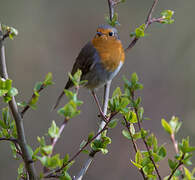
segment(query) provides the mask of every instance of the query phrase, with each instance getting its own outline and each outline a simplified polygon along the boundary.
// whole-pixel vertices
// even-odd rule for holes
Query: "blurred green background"
[[[18,101],[28,100],[32,94],[32,90],[36,81],[43,80],[45,75],[49,72],[53,72],[55,85],[51,86],[42,92],[37,110],[29,110],[26,114],[24,120],[25,129],[28,142],[34,149],[38,144],[35,137],[45,135],[53,119],[59,124],[62,122],[62,118],[55,113],[50,111],[58,96],[67,80],[67,74],[71,69],[77,55],[86,42],[90,40],[94,35],[99,24],[105,23],[105,17],[108,12],[107,0],[92,0],[72,1],[60,0],[56,1],[52,0],[33,0],[29,1],[23,0],[0,0],[0,21],[5,24],[15,27],[20,32],[14,41],[6,40],[6,55],[9,74],[10,78],[14,80],[14,86],[18,88],[20,93],[17,97]],[[175,10],[175,23],[171,25],[154,24],[148,29],[146,37],[140,40],[132,50],[127,54],[125,64],[117,77],[113,80],[111,91],[118,86],[123,87],[122,76],[130,77],[131,73],[136,72],[145,86],[141,94],[145,111],[145,116],[149,117],[153,120],[144,122],[144,127],[149,129],[156,134],[161,144],[165,143],[169,157],[174,156],[174,150],[168,136],[163,130],[160,123],[161,118],[170,119],[172,115],[176,115],[184,122],[177,138],[180,139],[189,135],[194,146],[193,138],[195,138],[195,83],[194,79],[195,73],[194,51],[195,47],[195,42],[193,36],[195,30],[195,26],[193,22],[195,1],[191,0],[187,1],[179,0],[161,0],[156,9],[154,15],[159,16],[161,11],[167,9]],[[136,168],[130,166],[130,158],[133,159],[134,155],[131,144],[121,135],[121,125],[117,127],[108,134],[112,137],[112,143],[109,147],[109,153],[105,156],[98,153],[84,180],[117,180],[121,179],[126,180],[133,179],[138,180],[142,178]],[[82,140],[87,137],[88,133],[98,128],[97,107],[91,95],[87,90],[81,88],[79,96],[84,103],[81,108],[82,112],[80,116],[73,119],[67,126],[55,148],[55,153],[61,153],[61,155],[68,153],[73,154],[77,151]],[[116,10],[119,14],[119,19],[121,26],[118,27],[120,33],[120,37],[126,48],[130,41],[129,33],[144,22],[149,9],[152,4],[153,0],[126,0],[126,3],[120,5]],[[10,148],[8,143],[2,142],[0,145],[0,179],[5,180],[16,179],[17,169],[19,162],[13,160]],[[70,170],[71,175],[76,175],[80,169],[87,156],[82,154]],[[163,161],[160,165],[162,175],[167,175],[168,171],[167,161]],[[102,96],[103,90],[99,88],[98,97]],[[40,164],[36,164],[37,168],[40,169]],[[5,105],[1,102],[1,108]]]

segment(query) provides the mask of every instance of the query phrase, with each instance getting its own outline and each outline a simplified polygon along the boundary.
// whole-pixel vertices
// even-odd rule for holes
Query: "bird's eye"
[[[113,32],[109,32],[109,36],[113,36],[115,34]]]

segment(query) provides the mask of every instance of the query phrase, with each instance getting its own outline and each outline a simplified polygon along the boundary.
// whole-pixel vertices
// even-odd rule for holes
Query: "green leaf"
[[[44,135],[43,137],[39,137],[38,135],[37,139],[41,146],[45,146],[46,145]]]
[[[174,16],[174,11],[170,10],[165,10],[161,12],[161,13],[163,20],[162,19],[161,23],[168,24],[172,24],[174,21],[174,19],[172,19],[173,14]]]
[[[63,175],[60,176],[60,180],[72,180],[71,176],[68,174],[69,173],[65,171]]]
[[[36,109],[36,103],[38,102],[39,96],[38,92],[35,91],[32,99],[31,98],[31,102],[29,104],[32,109]]]
[[[9,27],[9,32],[10,30],[9,37],[12,41],[14,37],[18,35],[18,31],[14,28],[13,27]]]
[[[170,168],[173,170],[175,169],[178,163],[176,162],[178,161],[173,161],[169,159],[168,158],[168,163]]]
[[[11,97],[16,96],[18,94],[18,90],[16,88],[12,87],[8,92],[7,95]]]
[[[131,137],[128,131],[127,130],[123,130],[122,133],[125,138],[130,139],[131,139]]]
[[[24,173],[24,163],[20,163],[19,167],[18,168],[18,173],[17,180],[20,180],[22,176],[25,177],[27,175],[25,174]]]
[[[82,152],[89,155],[90,154],[89,150],[85,149],[83,150],[82,151]]]
[[[68,119],[72,118],[78,115],[79,113],[80,115],[80,110],[77,110],[77,104],[72,100],[70,100],[64,107],[58,110],[58,112],[61,116],[62,115]]]
[[[166,132],[167,132],[171,135],[173,132],[173,131],[171,127],[168,122],[164,119],[162,119],[161,122],[161,124]]]
[[[145,139],[148,135],[148,131],[147,131],[142,128],[141,131],[141,137]]]
[[[145,31],[144,33],[145,29],[145,24],[142,24],[142,25],[135,29],[135,34],[136,38],[144,37],[145,35]]]
[[[9,90],[0,89],[0,97],[5,95],[8,91]]]
[[[158,154],[161,158],[162,159],[166,157],[166,149],[162,146],[161,146],[158,152]]]
[[[17,105],[21,107],[24,107],[28,105],[28,103],[24,102],[17,102]]]
[[[144,108],[142,107],[141,106],[138,110],[138,115],[141,122],[143,119]]]
[[[134,72],[131,76],[131,81],[132,85],[135,85],[138,81],[139,80],[137,74]]]
[[[72,162],[69,162],[63,170],[66,171],[68,171],[72,165],[73,165],[75,161],[70,161]]]
[[[135,129],[133,124],[130,124],[130,131],[133,136],[135,133]]]
[[[192,180],[192,175],[190,171],[185,167],[183,167],[184,169],[185,174],[185,178],[187,178],[187,180]]]
[[[136,167],[139,169],[143,168],[142,167],[142,165],[138,164],[131,160],[131,163]]]
[[[110,20],[110,16],[106,16],[105,18],[108,24],[112,26],[113,27],[117,26],[115,25],[120,25],[118,21],[118,14],[116,13],[114,13],[114,15],[112,19],[113,20]]]
[[[44,156],[42,157],[38,157],[38,158],[45,167],[52,169],[54,169],[58,167],[61,167],[62,163],[62,161],[59,156],[59,154],[57,154],[51,157]]]
[[[10,142],[10,146],[12,151],[12,154],[14,159],[17,159],[17,151],[15,146],[14,143]]]
[[[8,79],[6,79],[5,84],[5,89],[10,90],[12,86],[12,80]]]
[[[114,119],[110,121],[108,125],[109,128],[115,128],[118,122],[118,119]]]
[[[92,133],[89,133],[88,138],[88,142],[91,141],[94,136],[94,132],[90,132]]]
[[[142,153],[138,150],[135,156],[135,161],[136,163],[141,165],[143,157],[142,159]]]
[[[100,148],[100,149],[102,153],[103,154],[107,154],[108,152],[109,151],[105,148]]]
[[[55,121],[52,121],[52,125],[51,126],[48,130],[48,133],[51,138],[58,138],[60,136],[59,132],[59,128],[56,124]]]
[[[138,140],[136,139],[141,139],[141,132],[138,132],[133,135],[133,139]]]
[[[80,84],[80,80],[82,73],[82,72],[79,68],[76,73],[73,75],[70,73],[68,73],[69,77],[75,86],[78,87]]]
[[[53,149],[52,145],[46,145],[41,148],[41,149],[44,153],[42,154],[47,154],[47,155],[51,154]]]
[[[151,162],[149,163],[145,166],[143,168],[144,173],[149,177],[150,177],[156,180],[155,176],[152,174],[155,169],[154,170],[154,166]]]
[[[63,160],[63,163],[66,164],[69,160],[69,154],[66,154]]]
[[[179,130],[182,124],[182,122],[179,122],[179,121],[178,117],[172,116],[172,117],[169,123],[171,127],[175,134],[176,133],[179,131]]]
[[[33,92],[39,92],[39,91],[41,88],[43,84],[43,82],[39,81],[40,82],[36,82],[36,83],[33,90],[35,91]]]
[[[46,86],[53,84],[52,78],[53,80],[52,73],[50,71],[46,76],[44,82],[42,83]]]
[[[122,94],[120,87],[117,87],[114,91],[112,95],[112,97],[120,97]]]
[[[130,111],[127,113],[125,113],[125,119],[130,123],[137,123],[138,122],[136,114],[134,111]]]
[[[0,121],[0,126],[5,129],[7,129],[7,125],[1,120]]]

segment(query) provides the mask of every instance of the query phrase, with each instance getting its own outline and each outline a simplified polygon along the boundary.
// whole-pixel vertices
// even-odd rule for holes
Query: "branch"
[[[30,104],[33,98],[35,98],[36,95],[35,94],[34,92],[31,98],[28,102],[28,103],[23,109],[21,112],[21,116],[23,117],[26,111],[30,108]],[[46,87],[43,83],[38,91],[38,93],[42,91],[45,87]]]
[[[154,166],[156,172],[159,179],[160,180],[162,179],[160,175],[159,171],[153,159],[152,155],[150,151],[150,149],[144,137],[142,137],[142,139],[144,143],[146,148],[149,155],[149,157],[151,161]],[[136,115],[138,122],[138,126],[140,132],[142,130],[141,125],[140,119],[138,113],[138,109],[134,106],[133,108],[136,114]],[[130,93],[132,94],[132,99],[134,103],[134,92]]]
[[[185,156],[185,154],[183,154],[181,159],[180,160],[178,164],[175,168],[170,175],[167,180],[171,180],[172,177],[178,168],[182,166],[180,165],[183,165],[183,162],[182,162]]]
[[[179,154],[178,145],[178,144],[175,138],[175,134],[173,132],[171,135],[171,140],[174,146],[174,147],[176,154]],[[182,173],[183,173],[183,167],[181,166],[179,167]],[[181,176],[182,176],[182,175],[181,174]]]
[[[84,166],[80,171],[74,180],[82,180],[83,176],[84,176],[93,160],[94,157],[97,152],[90,151],[92,152],[89,153],[94,155],[93,156],[89,156],[87,160],[84,165]],[[103,110],[104,117],[107,113],[108,105],[109,98],[109,95],[111,83],[111,81],[110,81],[104,86],[104,90],[103,107],[104,105]],[[101,124],[100,124],[98,132],[99,132],[104,128],[106,124],[105,120],[102,120]],[[97,140],[101,138],[101,133],[97,136],[96,140],[97,138]]]
[[[28,149],[25,136],[24,128],[22,118],[18,110],[18,108],[14,97],[12,97],[12,99],[9,103],[9,107],[15,120],[18,137],[18,142],[20,146],[24,158],[24,162],[29,175],[30,180],[35,180],[37,179],[35,170],[34,165],[32,162],[31,156],[28,150]],[[4,79],[8,79],[8,75],[7,71],[5,55],[5,49],[4,47],[2,38],[0,38],[0,74]],[[1,23],[0,26],[0,33],[1,31],[0,37],[2,34]]]
[[[125,121],[126,127],[130,135],[133,146],[136,154],[138,150],[137,145],[134,139],[133,140],[133,136],[131,132],[129,127],[130,125],[127,121],[125,117],[123,117]],[[139,170],[142,175],[144,180],[147,180],[147,178],[144,173],[144,172],[142,168],[140,169]]]
[[[68,120],[68,119],[65,118],[61,126],[60,127],[59,132],[59,136],[53,139],[52,140],[52,149],[50,154],[49,155],[50,158],[52,154],[55,146],[60,137],[60,136],[62,133],[67,124]]]
[[[149,26],[150,25],[154,22],[161,22],[162,18],[157,18],[159,19],[153,18],[152,19],[152,14],[158,2],[158,0],[154,0],[154,1],[151,8],[150,9],[145,22],[145,31]],[[129,49],[130,51],[132,47],[134,47],[137,42],[140,38],[135,37],[131,42],[127,48],[126,47],[125,52],[129,51]]]
[[[97,139],[97,138],[100,134],[106,130],[107,130],[107,127],[109,123],[112,118],[109,118],[107,122],[105,124],[103,128],[91,139],[87,141],[85,145],[81,148],[80,149],[77,153],[74,154],[72,158],[68,159],[70,160],[61,166],[63,167],[57,169],[54,171],[50,172],[43,177],[45,178],[49,178],[53,177],[53,175],[61,171],[62,170],[69,164],[78,157],[78,156],[90,143],[96,139]],[[92,153],[90,153],[90,156],[92,156]]]
[[[0,138],[0,141],[9,141],[14,143],[18,143],[17,139],[13,138]]]

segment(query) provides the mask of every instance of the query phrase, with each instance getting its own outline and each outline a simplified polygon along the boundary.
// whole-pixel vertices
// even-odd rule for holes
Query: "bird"
[[[97,104],[97,98],[95,94],[95,90],[114,78],[118,73],[124,63],[125,59],[125,53],[120,39],[116,28],[109,25],[99,25],[96,32],[94,37],[83,47],[77,57],[72,69],[71,74],[74,75],[77,71],[79,69],[82,71],[81,80],[86,80],[84,87],[88,88],[92,93],[95,99]],[[53,109],[57,108],[62,98],[65,93],[64,89],[57,99],[56,103]],[[65,89],[69,89],[74,85],[70,78],[69,78],[64,88]],[[100,106],[99,108],[100,112],[101,110]]]

